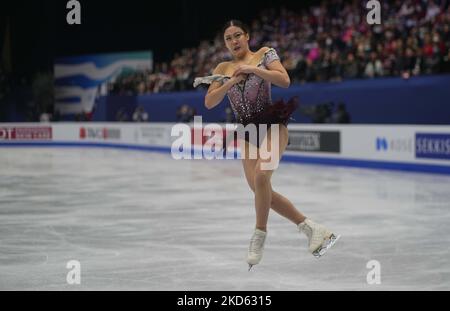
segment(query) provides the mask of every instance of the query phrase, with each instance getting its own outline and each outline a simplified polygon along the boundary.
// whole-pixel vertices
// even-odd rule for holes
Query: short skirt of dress
[[[266,135],[266,131],[260,131],[259,125],[267,125],[267,131],[273,124],[281,124],[287,126],[289,122],[292,118],[292,114],[295,112],[299,105],[298,97],[292,97],[286,104],[282,99],[276,102],[267,106],[265,110],[249,118],[238,119],[238,123],[242,124],[244,127],[250,124],[255,124],[257,133],[256,147],[260,147]],[[250,143],[252,143],[250,140],[250,135],[246,132],[244,137],[238,137]]]

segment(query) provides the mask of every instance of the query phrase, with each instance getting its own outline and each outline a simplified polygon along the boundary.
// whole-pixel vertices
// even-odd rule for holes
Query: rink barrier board
[[[352,125],[289,125],[291,143],[282,160],[287,162],[381,169],[450,174],[450,126],[398,125],[394,126]],[[157,152],[170,153],[172,142],[177,138],[170,136],[174,123],[16,123],[0,124],[0,147],[75,147],[110,148]],[[420,149],[428,146],[418,139],[429,139],[434,143],[433,139],[440,139],[437,150],[443,154],[420,156]],[[203,128],[190,125],[186,125],[191,133],[193,142],[195,134],[200,132]],[[195,149],[201,147],[205,140],[189,145]],[[430,150],[434,152],[435,146],[431,144]]]
[[[303,164],[324,165],[383,170],[388,170],[412,172],[418,172],[440,174],[450,174],[450,167],[435,165],[430,165],[388,162],[383,162],[345,159],[312,157],[303,156],[299,155],[285,154],[280,161],[285,162]],[[41,143],[24,142],[22,143],[0,143],[0,147],[13,148],[25,147],[34,148],[44,147],[65,148],[111,148],[116,149],[163,153],[167,154],[171,152],[171,148],[165,147],[142,146],[119,144],[82,143],[63,142]],[[239,157],[239,152],[234,152],[235,157]]]

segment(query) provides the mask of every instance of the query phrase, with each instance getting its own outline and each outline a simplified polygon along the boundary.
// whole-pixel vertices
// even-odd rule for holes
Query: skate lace
[[[253,252],[258,253],[261,249],[263,245],[264,241],[264,236],[258,235],[259,234],[254,234],[251,239],[249,248],[250,252]]]

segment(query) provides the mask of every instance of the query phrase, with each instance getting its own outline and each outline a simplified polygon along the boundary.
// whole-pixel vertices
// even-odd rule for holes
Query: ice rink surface
[[[317,259],[307,252],[307,241],[290,222],[272,212],[270,216],[264,259],[248,273],[245,259],[254,224],[253,194],[247,186],[239,160],[208,161],[204,160],[174,161],[169,154],[94,148],[0,148],[0,290],[178,290],[182,291],[283,290],[450,290],[450,176],[338,167],[282,163],[272,178],[273,188],[288,198],[308,217],[327,226],[343,236],[323,258]],[[81,285],[69,285],[65,279],[70,270],[66,266],[70,260],[80,261]],[[365,265],[373,259],[380,263],[381,285],[368,285],[366,275],[372,271]]]

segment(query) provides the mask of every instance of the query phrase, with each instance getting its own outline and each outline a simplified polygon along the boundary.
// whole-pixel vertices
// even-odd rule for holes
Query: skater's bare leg
[[[246,178],[250,187],[255,194],[255,206],[257,214],[257,223],[256,227],[261,230],[266,231],[269,208],[271,208],[278,213],[291,221],[297,225],[305,220],[305,216],[298,211],[289,200],[272,189],[270,179],[274,171],[265,171],[261,169],[261,163],[265,160],[259,159],[247,159],[249,158],[243,160],[243,165]],[[278,158],[280,159],[286,148],[288,141],[288,131],[286,127],[280,124],[279,137],[279,143]],[[266,135],[267,145],[270,149],[272,139],[269,128],[268,134]],[[249,153],[249,143],[245,141],[241,141],[241,146],[245,146],[247,156]],[[266,203],[270,201],[270,205]]]
[[[286,198],[280,194],[272,190],[272,206],[271,204],[272,209],[282,216],[288,219],[297,225],[303,222],[306,218],[300,211],[296,209],[292,203]]]
[[[285,197],[272,189],[272,197],[271,208],[276,212],[282,216],[286,218],[292,222],[297,225],[303,222],[306,218],[300,211],[296,209],[294,205]],[[243,160],[244,172],[249,186],[253,192],[255,191],[254,180],[254,174],[257,160],[247,159],[249,160]]]

